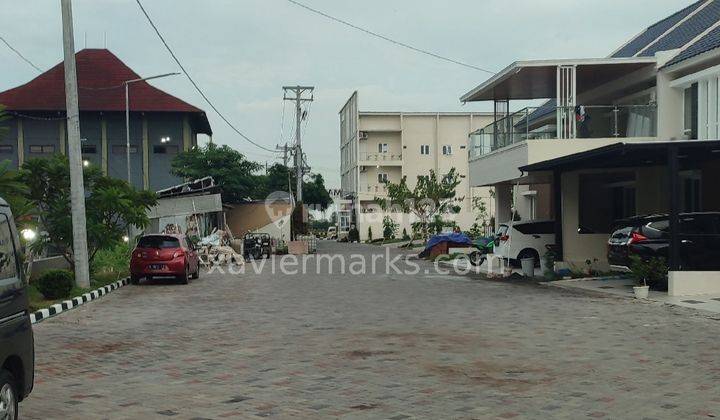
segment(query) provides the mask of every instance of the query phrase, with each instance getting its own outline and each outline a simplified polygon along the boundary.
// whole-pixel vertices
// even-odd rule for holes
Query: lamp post
[[[130,153],[130,143],[129,120],[129,85],[133,83],[155,79],[164,77],[173,76],[181,73],[173,72],[149,77],[133,79],[123,82],[125,87],[126,117],[126,149],[127,171],[127,182],[132,186],[131,176]]]

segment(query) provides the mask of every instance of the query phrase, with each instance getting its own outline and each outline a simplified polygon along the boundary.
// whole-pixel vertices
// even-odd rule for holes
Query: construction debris
[[[244,264],[245,261],[242,255],[237,253],[231,245],[233,239],[229,231],[218,230],[216,229],[209,235],[203,238],[198,241],[198,255],[203,266],[208,267],[212,265],[240,264]]]

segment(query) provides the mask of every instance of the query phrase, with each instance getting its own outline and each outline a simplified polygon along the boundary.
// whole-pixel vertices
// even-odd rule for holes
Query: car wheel
[[[191,278],[194,279],[198,279],[200,275],[200,266],[198,263],[196,270],[193,274]]]
[[[534,267],[539,267],[540,261],[538,252],[536,250],[527,248],[521,251],[518,255],[517,262],[518,266],[520,266],[521,262],[522,259],[531,258],[535,259],[534,260]]]
[[[15,380],[12,374],[6,370],[0,370],[0,419],[5,420],[18,420],[18,388]]]
[[[182,275],[179,276],[179,281],[180,279],[181,284],[188,284],[189,282],[189,267],[186,266],[184,271]]]

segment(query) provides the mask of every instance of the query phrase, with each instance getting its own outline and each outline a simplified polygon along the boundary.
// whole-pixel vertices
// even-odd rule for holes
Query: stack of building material
[[[202,265],[206,266],[215,265],[238,264],[244,264],[244,258],[233,249],[231,245],[231,241],[232,235],[225,231],[221,230],[215,230],[209,235],[201,239],[198,243],[198,254]]]

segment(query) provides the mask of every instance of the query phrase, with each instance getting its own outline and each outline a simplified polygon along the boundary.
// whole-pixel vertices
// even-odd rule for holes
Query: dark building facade
[[[201,110],[143,81],[129,84],[131,173],[132,183],[136,188],[159,190],[185,181],[170,174],[171,161],[179,153],[196,146],[198,134],[212,134],[206,114]],[[90,165],[98,165],[108,176],[127,179],[127,170],[124,81],[141,78],[107,49],[85,49],[76,53],[83,158]],[[28,159],[47,157],[57,153],[67,154],[67,140],[63,62],[55,66],[26,84],[0,93],[0,106],[4,107],[11,118],[3,123],[6,130],[0,141],[0,160],[9,160],[15,169]]]

